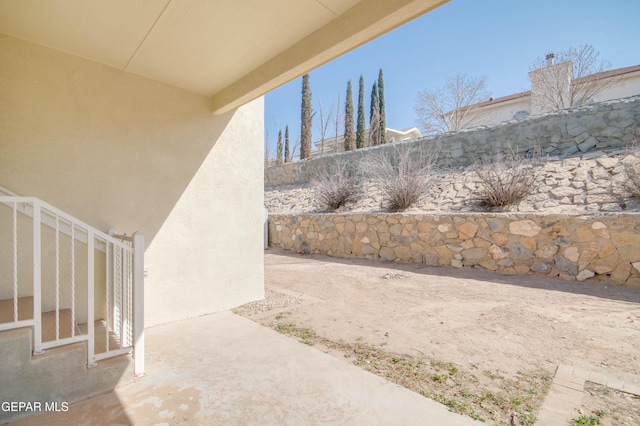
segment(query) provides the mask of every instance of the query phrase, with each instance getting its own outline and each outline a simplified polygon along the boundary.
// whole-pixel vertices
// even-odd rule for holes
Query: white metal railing
[[[144,264],[144,238],[139,232],[131,236],[109,235],[94,228],[37,198],[31,197],[20,197],[0,187],[0,233],[0,253],[4,254],[0,268],[0,289],[4,295],[11,294],[13,315],[10,320],[0,322],[0,331],[28,326],[33,327],[33,352],[35,356],[47,349],[77,342],[87,342],[87,366],[94,366],[97,361],[133,351],[135,374],[144,373],[144,292],[143,288]],[[43,336],[43,311],[53,315],[53,332],[47,324],[47,335]],[[104,332],[103,341],[96,341],[95,318],[102,318],[100,332]],[[33,303],[21,312],[19,301],[32,295]]]

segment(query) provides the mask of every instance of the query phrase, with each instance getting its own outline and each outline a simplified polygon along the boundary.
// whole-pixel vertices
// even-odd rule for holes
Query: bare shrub
[[[316,197],[322,205],[328,209],[335,210],[348,203],[356,202],[362,194],[362,187],[361,180],[353,170],[349,162],[337,162],[331,171],[326,170],[317,172],[310,180],[311,187]]]
[[[388,208],[392,211],[399,211],[404,210],[419,202],[426,194],[433,181],[437,150],[433,149],[429,150],[419,147],[411,148],[405,144],[394,145],[393,155],[382,152],[374,156],[363,164],[363,173],[374,187],[381,191],[388,203]]]
[[[628,155],[623,160],[623,164],[626,177],[626,186],[632,198],[640,198],[640,129],[638,127],[629,141],[627,141],[627,149]]]
[[[491,209],[509,206],[517,204],[532,192],[536,179],[540,171],[539,163],[537,157],[531,158],[525,158],[512,151],[506,154],[498,153],[491,160],[478,161],[474,162],[474,169],[482,185],[474,199],[482,208]]]

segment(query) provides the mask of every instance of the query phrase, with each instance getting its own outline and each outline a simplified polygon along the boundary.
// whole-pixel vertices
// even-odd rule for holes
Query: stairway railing
[[[139,232],[131,236],[106,234],[35,197],[20,197],[0,186],[0,299],[12,299],[12,319],[0,323],[0,331],[29,326],[33,327],[33,354],[38,355],[48,349],[78,342],[87,342],[87,366],[94,366],[97,361],[133,351],[135,374],[144,373],[144,238]],[[47,323],[44,337],[42,315],[44,311],[53,314],[53,331]],[[95,324],[96,319],[104,326],[97,342]],[[32,304],[26,307],[19,302],[32,296]]]

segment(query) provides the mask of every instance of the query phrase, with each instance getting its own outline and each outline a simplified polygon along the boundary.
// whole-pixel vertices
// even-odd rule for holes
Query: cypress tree
[[[302,95],[301,118],[301,136],[300,159],[304,159],[310,157],[311,153],[313,112],[312,114],[312,96],[310,87],[309,74],[304,74],[302,81]]]
[[[370,109],[369,132],[369,146],[375,146],[379,144],[380,131],[379,126],[379,116],[380,112],[378,95],[379,95],[377,82],[374,82],[372,87]]]
[[[282,135],[282,131],[280,130],[278,134],[277,146],[276,163],[277,164],[282,164],[283,162],[283,146]]]
[[[387,143],[386,128],[387,128],[386,119],[386,109],[384,93],[384,83],[383,70],[380,68],[378,80],[379,102],[379,111],[380,109],[379,118],[379,128],[380,132],[379,143],[383,144]]]
[[[356,139],[354,125],[354,111],[352,91],[352,84],[350,79],[347,85],[347,91],[345,105],[345,120],[344,127],[345,125],[344,139],[344,147],[345,151],[354,150],[356,147]]]
[[[288,124],[285,129],[285,136],[284,157],[284,162],[286,163],[290,161],[290,146],[289,133]]]
[[[366,126],[364,108],[364,79],[361,74],[359,82],[359,89],[358,112],[357,122],[356,137],[356,144],[357,148],[362,148],[366,146],[366,137],[365,139]]]

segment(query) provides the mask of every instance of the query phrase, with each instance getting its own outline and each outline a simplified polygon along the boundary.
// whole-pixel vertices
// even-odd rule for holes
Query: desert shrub
[[[508,153],[498,153],[492,159],[475,162],[473,166],[481,185],[474,200],[483,208],[491,209],[509,206],[517,204],[532,192],[537,177],[541,169],[537,157],[531,158],[526,158],[510,150]]]
[[[417,147],[411,148],[405,144],[397,144],[393,150],[393,155],[386,155],[382,152],[363,163],[363,174],[372,186],[380,190],[388,204],[388,208],[392,211],[399,211],[404,210],[419,202],[428,191],[435,174],[435,161],[437,157],[437,150]]]
[[[640,127],[634,133],[633,137],[627,142],[627,150],[628,154],[622,161],[626,177],[626,187],[629,191],[629,195],[634,198],[640,198]]]
[[[332,170],[326,170],[317,172],[310,180],[310,184],[315,196],[322,205],[328,209],[335,210],[344,205],[358,200],[362,192],[362,187],[360,178],[348,162],[339,162],[334,165]]]

